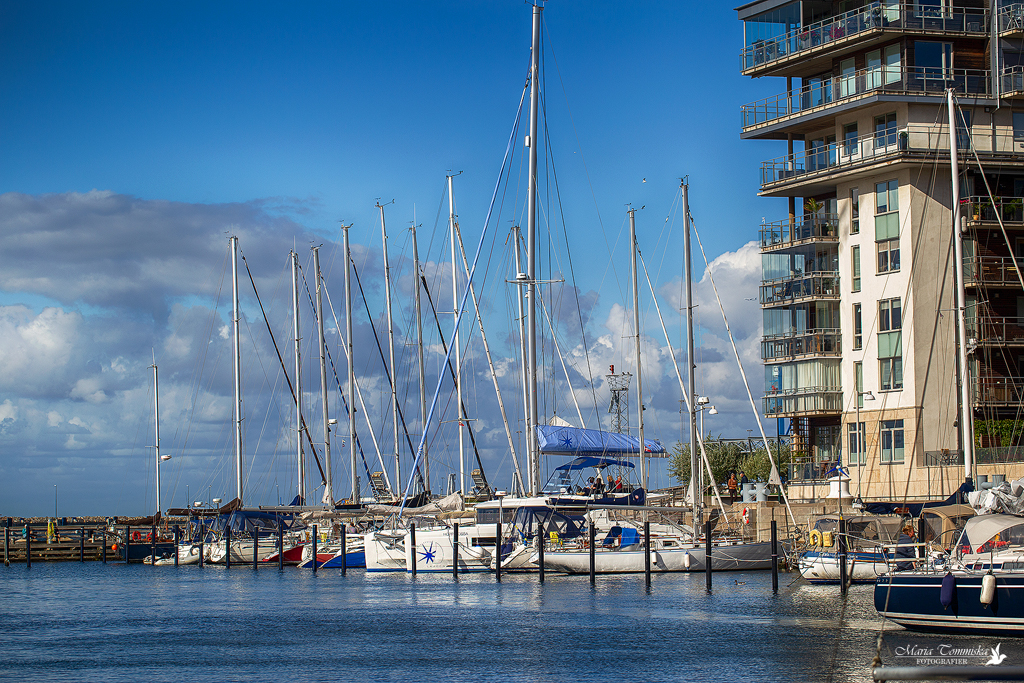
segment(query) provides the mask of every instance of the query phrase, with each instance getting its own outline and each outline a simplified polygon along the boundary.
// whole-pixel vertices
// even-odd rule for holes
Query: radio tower
[[[616,375],[614,371],[614,365],[610,365],[610,373],[606,377],[611,393],[611,400],[608,411],[611,416],[611,431],[618,433],[629,433],[629,394],[628,390],[631,377],[631,373],[626,372]]]

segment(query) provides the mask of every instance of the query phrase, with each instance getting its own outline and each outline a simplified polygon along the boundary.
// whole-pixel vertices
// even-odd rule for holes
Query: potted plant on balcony
[[[1022,208],[1024,208],[1024,199],[1017,197],[1011,198],[1004,198],[1002,205],[1003,211],[1003,219],[1007,221],[1020,221],[1022,218]]]
[[[816,237],[819,233],[818,228],[822,218],[820,214],[825,204],[812,197],[805,200],[804,208],[807,213],[807,218],[806,223],[808,223],[811,230],[811,235]]]

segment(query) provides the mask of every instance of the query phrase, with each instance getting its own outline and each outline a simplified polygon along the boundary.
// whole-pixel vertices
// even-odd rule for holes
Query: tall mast
[[[293,329],[295,372],[295,417],[297,473],[297,494],[301,505],[306,503],[305,467],[302,437],[303,432],[301,402],[302,395],[301,360],[301,343],[299,309],[299,285],[300,273],[297,253],[291,250],[293,299]]]
[[[528,338],[527,378],[529,409],[529,418],[527,422],[527,442],[529,447],[530,475],[530,495],[537,495],[540,489],[540,468],[536,430],[539,420],[539,411],[537,391],[537,315],[536,296],[537,182],[537,134],[538,126],[540,22],[542,8],[534,4],[533,13],[530,82],[531,83],[529,136],[527,142],[529,149],[529,178],[527,240],[527,287],[528,305],[527,316]]]
[[[359,483],[356,443],[355,406],[355,375],[354,364],[351,274],[349,232],[350,225],[342,224],[344,257],[345,268],[344,274],[346,332],[346,342],[348,366],[347,392],[348,400],[349,445],[351,474],[351,501],[354,505],[359,503]]]
[[[312,247],[316,279],[316,312],[318,324],[318,337],[320,353],[320,369],[323,421],[324,443],[326,476],[324,497],[326,504],[333,506],[334,502],[333,487],[333,474],[331,458],[328,389],[326,365],[326,343],[324,329],[322,302],[322,296],[323,280],[320,268],[319,257],[319,247]]]
[[[691,470],[691,486],[693,510],[694,530],[699,529],[701,524],[702,478],[702,471],[698,454],[699,445],[697,439],[696,415],[694,411],[697,395],[695,389],[694,337],[692,309],[692,271],[690,225],[690,219],[688,207],[688,187],[685,177],[681,182],[681,188],[684,229],[684,263],[686,274],[685,296],[686,300],[687,350],[687,390],[689,394],[688,409]]]
[[[426,424],[427,408],[423,333],[421,311],[420,263],[418,253],[415,220],[411,228],[414,265],[414,302],[417,336],[417,346],[421,423],[421,430],[425,433],[427,428]],[[425,489],[428,493],[431,489],[427,442],[424,441],[422,452],[422,460],[424,468]]]
[[[635,228],[635,209],[628,209],[630,230],[631,266],[635,334],[635,351],[638,403],[639,446],[640,454],[640,485],[646,490],[648,485],[647,464],[644,433],[644,412],[642,384],[641,335],[639,309],[637,261],[637,244]]]
[[[516,290],[517,298],[519,339],[520,343],[522,382],[524,417],[524,423],[527,427],[526,433],[527,465],[529,481],[529,487],[525,486],[521,478],[519,482],[520,486],[520,494],[525,489],[533,493],[532,489],[535,471],[533,441],[529,427],[531,416],[531,403],[529,398],[528,375],[528,345],[525,328],[524,295],[523,287],[517,283]],[[518,283],[523,281],[526,277],[522,269],[521,246],[521,229],[518,225],[513,228],[514,233],[516,278]]]
[[[160,466],[161,465],[160,444],[159,411],[158,384],[158,371],[156,363],[152,365],[154,381],[154,413],[155,435],[156,473],[156,510],[158,515],[162,514]]]
[[[457,405],[459,453],[459,490],[465,492],[465,465],[464,422],[466,417],[463,411],[463,404],[461,374],[461,346],[459,330],[456,326],[453,337],[455,361],[455,381],[457,400]],[[449,215],[449,222],[451,249],[453,318],[458,322],[459,316],[458,269],[456,263],[456,224],[453,191],[453,175],[448,175]]]
[[[377,206],[380,212],[385,280],[386,316],[388,339],[390,370],[391,399],[393,418],[393,434],[395,477],[396,482],[401,482],[400,461],[399,422],[396,383],[396,374],[392,306],[390,268],[388,256],[386,226],[383,206],[378,203]]]
[[[241,505],[243,500],[242,408],[241,389],[240,342],[239,325],[240,321],[238,283],[238,239],[235,235],[229,238],[231,249],[232,274],[233,294],[233,342],[234,364],[234,399],[236,474],[236,497]]]
[[[955,304],[957,311],[957,342],[960,387],[960,418],[962,445],[964,456],[964,479],[972,479],[974,459],[974,437],[973,412],[971,403],[970,374],[966,350],[966,294],[963,273],[963,238],[961,222],[956,116],[953,89],[948,89],[947,94],[948,118],[950,147],[953,214],[954,273],[955,283]]]

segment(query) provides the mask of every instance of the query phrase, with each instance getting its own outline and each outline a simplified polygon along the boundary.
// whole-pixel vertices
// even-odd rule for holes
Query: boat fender
[[[822,545],[822,536],[821,532],[816,529],[810,532],[809,537],[809,543],[814,546],[818,546]]]
[[[948,571],[942,580],[940,591],[940,602],[946,610],[952,605],[955,595],[956,587],[956,581],[954,575]]]
[[[750,521],[750,513],[748,508],[744,507],[741,514],[742,519],[743,523],[749,525]]]
[[[982,605],[986,608],[992,604],[995,596],[996,578],[990,569],[983,577],[981,586],[980,601]]]
[[[114,543],[111,548],[113,552],[117,552],[119,547],[117,543]]]
[[[684,569],[689,569],[691,565],[691,557],[688,551],[685,551],[683,555],[682,561]]]
[[[826,531],[821,534],[821,542],[823,546],[828,547],[832,547],[835,543],[835,534],[831,531]]]
[[[136,532],[133,532],[133,540],[138,541],[141,539],[141,535],[138,531],[134,531]]]

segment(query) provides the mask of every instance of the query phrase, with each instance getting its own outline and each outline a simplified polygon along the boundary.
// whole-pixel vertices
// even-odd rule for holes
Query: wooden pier
[[[153,534],[156,533],[156,549],[158,555],[173,548],[173,532],[150,526],[110,525],[95,522],[67,524],[50,527],[46,521],[8,519],[0,519],[0,530],[3,534],[2,542],[4,563],[92,561],[124,562],[128,551],[132,562],[139,562],[154,551]]]

